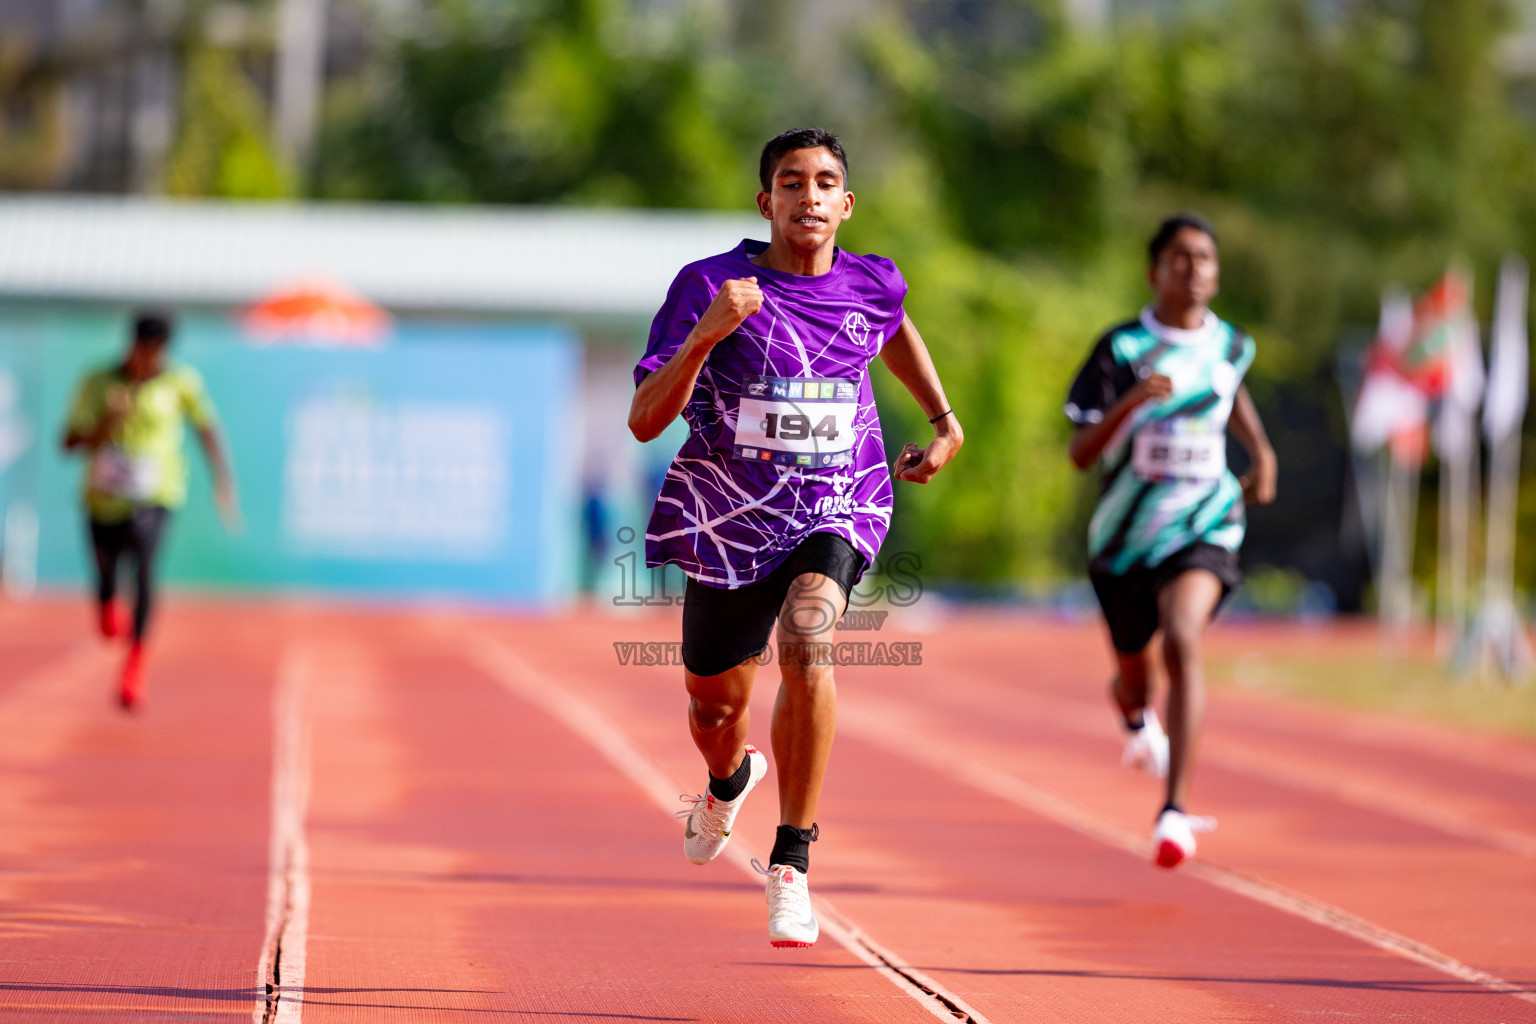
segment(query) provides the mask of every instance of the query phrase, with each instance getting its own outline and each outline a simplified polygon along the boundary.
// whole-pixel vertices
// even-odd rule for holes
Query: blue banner
[[[401,324],[385,347],[353,349],[250,345],[223,317],[187,318],[173,346],[173,357],[202,372],[232,457],[246,523],[241,535],[228,535],[214,513],[206,466],[194,451],[190,498],[171,526],[163,573],[168,582],[223,588],[324,591],[383,598],[441,595],[545,606],[567,599],[573,589],[576,551],[579,342],[563,328],[496,325]],[[30,494],[38,511],[37,576],[43,584],[83,582],[88,564],[80,493],[81,460],[65,456],[57,445],[75,385],[87,371],[121,358],[126,319],[105,314],[37,313],[0,324],[0,379],[9,374],[23,394],[12,405],[36,438],[0,481],[0,501]],[[17,366],[40,351],[40,367]]]

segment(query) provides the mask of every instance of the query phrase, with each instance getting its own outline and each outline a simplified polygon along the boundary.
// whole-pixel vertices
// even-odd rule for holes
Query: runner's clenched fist
[[[722,284],[710,305],[698,322],[696,330],[698,338],[706,344],[712,346],[732,334],[746,318],[757,313],[762,308],[763,296],[755,276],[728,280]]]

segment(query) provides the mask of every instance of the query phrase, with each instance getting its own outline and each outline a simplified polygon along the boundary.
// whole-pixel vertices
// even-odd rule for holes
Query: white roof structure
[[[302,279],[331,279],[394,311],[444,311],[483,314],[559,314],[651,317],[681,266],[734,247],[744,236],[766,237],[765,225],[755,214],[573,209],[554,207],[434,207],[417,205],[193,201],[136,198],[0,195],[0,298],[240,306]]]

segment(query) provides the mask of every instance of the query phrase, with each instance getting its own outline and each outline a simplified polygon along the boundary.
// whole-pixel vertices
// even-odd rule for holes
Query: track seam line
[[[669,815],[675,811],[681,786],[604,713],[584,698],[572,693],[548,675],[530,665],[500,641],[475,633],[464,651],[469,660],[516,697],[543,710],[586,741]],[[823,897],[812,896],[822,921],[823,931],[941,1021],[966,1024],[991,1024],[986,1018],[940,984],[906,964],[901,958],[878,943]],[[739,838],[725,848],[723,856],[755,880],[757,875],[750,862],[757,852]]]
[[[882,749],[925,766],[1140,859],[1147,857],[1151,850],[1145,838],[1072,801],[1000,769],[992,767],[939,742],[858,707],[856,702],[839,702],[839,729]],[[1394,932],[1316,898],[1205,860],[1194,860],[1182,867],[1183,872],[1217,887],[1302,918],[1469,983],[1536,1004],[1536,992],[1463,963],[1423,943]]]
[[[1276,765],[1276,761],[1290,761],[1288,755],[1203,743],[1201,761],[1254,777],[1299,793],[1311,793],[1376,814],[1393,817],[1422,828],[1433,829],[1464,842],[1473,843],[1520,856],[1536,858],[1536,835],[1476,822],[1436,802],[1430,803],[1384,789],[1367,778],[1339,779],[1324,771]],[[1085,702],[1055,695],[1031,694],[1031,700],[1045,708],[1044,714],[1022,711],[1016,708],[990,708],[987,713],[1002,714],[1014,721],[1028,720],[1047,725],[1064,733],[1101,739],[1106,735],[1101,724],[1089,724],[1084,717],[1091,705]],[[970,701],[945,704],[946,711],[976,712]],[[937,670],[940,676],[961,674]]]
[[[257,970],[259,1001],[252,1011],[253,1024],[300,1024],[307,964],[307,937],[310,893],[309,854],[305,830],[311,778],[311,742],[307,691],[313,672],[313,654],[306,646],[288,647],[280,663],[272,703],[273,753],[266,931]]]

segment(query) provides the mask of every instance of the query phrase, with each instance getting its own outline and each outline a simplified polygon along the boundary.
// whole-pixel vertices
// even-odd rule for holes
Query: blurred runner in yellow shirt
[[[142,698],[144,683],[144,640],[154,600],[156,552],[169,514],[185,502],[188,466],[183,451],[185,422],[193,424],[211,468],[219,511],[229,529],[239,528],[239,513],[233,483],[210,403],[199,374],[193,368],[168,364],[167,353],[173,326],[168,316],[146,312],[136,317],[130,347],[122,362],[87,375],[76,394],[63,444],[67,451],[83,451],[88,459],[84,496],[97,573],[100,629],[107,638],[123,635],[127,625],[116,597],[118,563],[126,557],[134,563],[137,583],[130,649],[120,677],[120,701],[130,709]]]

